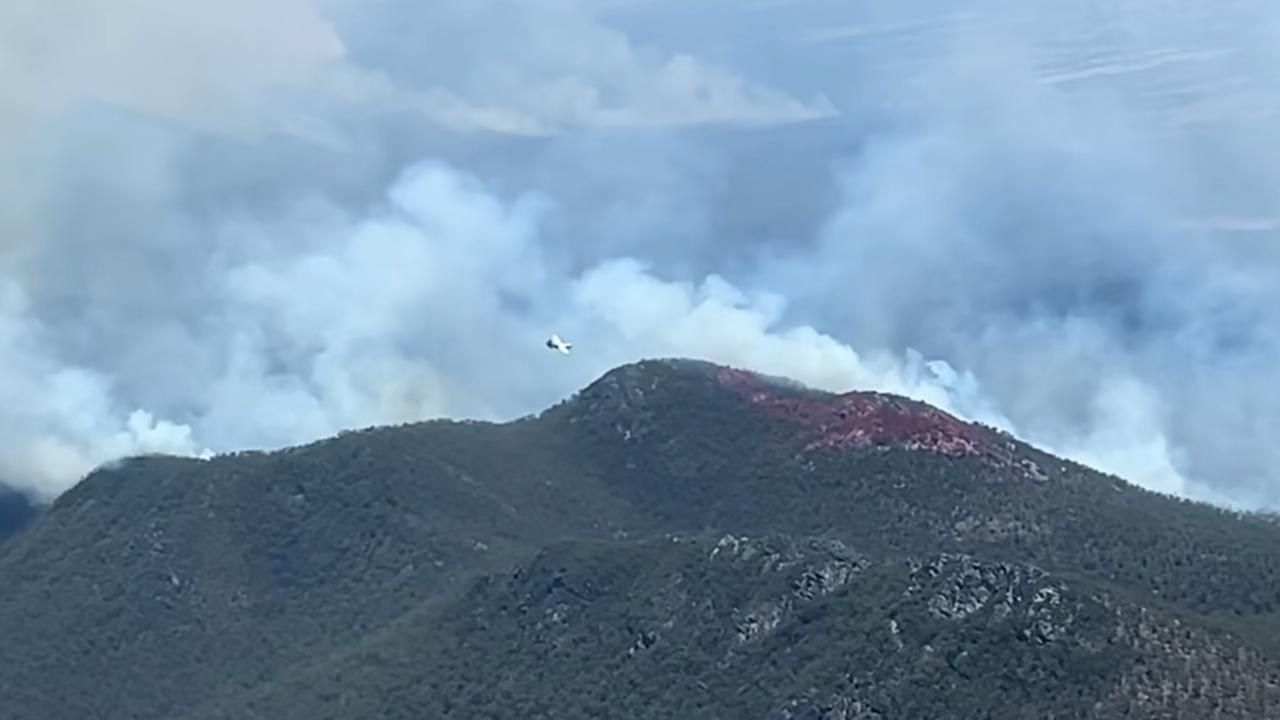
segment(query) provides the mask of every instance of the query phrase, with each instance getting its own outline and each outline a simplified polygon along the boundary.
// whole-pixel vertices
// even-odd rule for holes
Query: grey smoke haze
[[[441,416],[507,418],[542,409],[616,364],[646,356],[689,355],[738,364],[837,390],[872,387],[911,394],[1162,491],[1251,507],[1280,506],[1280,448],[1269,437],[1280,418],[1276,363],[1280,322],[1280,156],[1276,156],[1280,7],[1258,0],[1234,0],[1203,8],[1161,0],[1071,4],[1000,0],[852,5],[834,0],[680,3],[657,0],[240,1],[180,9],[152,0],[109,7],[62,0],[0,5],[0,482],[48,499],[96,464],[133,452],[218,452],[293,444],[352,427]],[[552,330],[578,343],[568,360],[540,348]]]

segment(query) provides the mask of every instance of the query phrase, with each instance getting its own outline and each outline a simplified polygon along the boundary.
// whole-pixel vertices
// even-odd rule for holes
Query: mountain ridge
[[[598,699],[600,682],[544,655],[545,647],[571,648],[582,663],[611,667],[618,629],[647,613],[649,597],[684,598],[668,609],[689,620],[687,637],[641,629],[627,641],[651,650],[659,634],[672,655],[629,676],[626,697],[695,718],[737,713],[736,687],[705,652],[734,647],[724,625],[744,622],[721,592],[773,603],[759,593],[790,593],[746,565],[726,574],[706,562],[739,539],[815,558],[836,547],[848,563],[864,557],[880,580],[848,591],[836,605],[787,602],[755,618],[790,639],[735,668],[757,680],[744,696],[760,699],[774,718],[927,717],[955,698],[955,717],[982,717],[982,699],[1011,713],[1019,704],[1061,717],[1167,717],[1173,704],[1193,708],[1220,700],[1231,718],[1262,717],[1249,708],[1275,701],[1280,653],[1280,530],[1273,523],[1151,493],[919,402],[880,393],[831,393],[706,361],[661,359],[618,366],[542,413],[503,423],[432,421],[356,431],[286,450],[192,459],[146,456],[98,469],[0,550],[0,674],[0,694],[16,718],[145,718],[418,716],[414,712],[453,717],[636,717],[627,704]],[[997,617],[974,626],[911,610],[929,634],[885,646],[900,673],[944,682],[942,695],[910,682],[896,695],[871,669],[831,674],[853,648],[804,629],[840,626],[854,609],[883,631],[881,608],[899,607],[913,567],[961,568],[988,599],[1013,587],[966,564],[1023,577],[1052,576],[1094,610],[1049,651],[1055,671],[992,684],[990,668],[965,675],[920,653],[931,644],[1037,666],[1050,661]],[[576,586],[596,635],[513,611],[509,593],[532,573],[561,594]],[[654,694],[679,666],[723,685],[720,696],[682,684],[671,704]],[[1123,638],[1124,650],[1070,651],[1098,633]],[[1083,678],[1103,656],[1120,663],[1102,686]],[[834,576],[822,571],[786,581],[821,590]],[[537,682],[486,670],[495,663],[525,668]],[[1205,687],[1177,668],[1210,667]],[[950,590],[931,584],[922,608]],[[547,697],[547,687],[575,688],[565,697]],[[791,664],[802,646],[814,662]],[[595,592],[630,582],[627,592]]]

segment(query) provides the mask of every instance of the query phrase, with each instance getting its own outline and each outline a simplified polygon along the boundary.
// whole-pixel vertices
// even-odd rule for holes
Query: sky
[[[1205,6],[1169,0],[848,3],[835,0],[290,0],[179,5],[158,1],[19,0],[0,7],[0,483],[47,502],[101,463],[144,451],[199,455],[304,443],[345,429],[447,416],[502,420],[540,411],[617,365],[646,357],[687,356],[744,366],[836,391],[874,389],[909,394],[1158,491],[1244,508],[1280,508],[1280,394],[1274,393],[1280,345],[1280,160],[1276,148],[1280,7],[1262,0],[1228,0]],[[576,343],[567,359],[541,346],[553,331]]]

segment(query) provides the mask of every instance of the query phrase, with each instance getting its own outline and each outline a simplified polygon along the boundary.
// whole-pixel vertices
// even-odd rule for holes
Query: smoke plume
[[[1280,505],[1280,451],[1266,431],[1280,421],[1275,364],[1280,337],[1279,164],[1273,157],[1279,10],[1258,0],[1235,0],[1204,11],[1154,0],[1124,0],[1104,6],[979,0],[962,12],[936,0],[863,8],[832,0],[678,3],[661,0],[517,0],[229,2],[201,10],[146,0],[108,9],[63,0],[0,9],[0,481],[47,501],[101,462],[144,451],[199,454],[300,443],[347,428],[441,416],[503,419],[543,409],[619,362],[678,354],[743,365],[835,391],[870,387],[920,398],[1160,491],[1249,507]],[[576,342],[568,359],[540,347],[552,331]]]

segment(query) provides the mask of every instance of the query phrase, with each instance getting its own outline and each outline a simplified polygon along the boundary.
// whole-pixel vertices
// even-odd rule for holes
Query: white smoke
[[[1280,458],[1267,430],[1280,416],[1273,385],[1279,340],[1276,244],[1260,240],[1280,214],[1280,166],[1268,154],[1274,109],[1275,6],[1243,0],[1208,12],[1129,0],[1105,8],[982,0],[958,15],[936,0],[860,9],[832,0],[751,4],[514,0],[234,3],[187,11],[148,1],[109,10],[63,1],[2,7],[0,15],[0,400],[0,482],[53,497],[95,465],[126,454],[278,447],[359,426],[439,416],[506,418],[544,408],[616,364],[644,357],[690,355],[788,376],[828,390],[871,388],[911,395],[1164,492],[1255,505],[1280,503]],[[569,359],[540,348],[552,330],[577,342]]]
[[[972,375],[960,375],[944,363],[926,364],[917,353],[904,360],[883,351],[867,356],[811,327],[781,325],[786,298],[774,293],[747,294],[716,274],[695,284],[663,279],[637,258],[614,258],[575,274],[557,265],[544,240],[541,221],[554,207],[549,199],[533,193],[504,204],[477,179],[434,161],[412,166],[389,191],[387,204],[367,217],[353,220],[335,242],[319,244],[312,253],[231,268],[219,306],[236,332],[234,345],[225,348],[222,336],[207,338],[209,351],[226,354],[229,371],[214,384],[213,408],[194,423],[201,436],[224,448],[299,442],[348,427],[440,416],[506,418],[541,409],[613,366],[647,357],[681,355],[749,367],[835,391],[864,387],[912,395],[956,412],[972,412],[986,422],[1007,424],[989,409]],[[541,352],[541,342],[552,330],[580,339],[570,362]],[[487,380],[455,386],[447,381],[468,374]]]
[[[64,365],[50,355],[40,328],[28,317],[22,290],[11,282],[0,285],[0,401],[0,432],[4,437],[5,452],[0,455],[0,476],[16,489],[32,493],[42,500],[49,500],[98,463],[122,456],[151,453],[198,455],[205,453],[194,441],[190,427],[155,418],[145,410],[119,405],[112,396],[109,379],[90,369]]]
[[[114,398],[109,380],[91,371],[58,366],[41,346],[14,288],[4,307],[6,346],[16,353],[4,363],[11,370],[5,407],[18,410],[9,420],[12,447],[4,472],[18,487],[55,495],[96,464],[141,452],[205,454],[203,442],[220,451],[301,443],[351,427],[446,416],[505,418],[540,409],[616,364],[654,356],[688,355],[791,377],[828,390],[867,388],[906,394],[961,413],[985,402],[972,376],[961,376],[943,363],[927,367],[916,354],[906,362],[883,352],[867,357],[809,326],[780,326],[784,297],[767,293],[750,296],[714,274],[696,285],[663,280],[632,257],[606,261],[575,277],[558,273],[542,249],[539,222],[547,201],[534,194],[503,204],[474,179],[435,162],[412,166],[389,192],[385,208],[350,223],[342,233],[316,238],[311,251],[271,262],[233,266],[223,276],[222,295],[204,324],[219,331],[196,341],[221,369],[185,426],[157,419]],[[543,356],[539,342],[553,326],[582,339],[570,364]],[[469,372],[488,381],[457,386],[448,381]],[[1001,418],[982,413],[977,419],[1007,425]],[[32,419],[20,411],[33,406],[42,414]],[[17,397],[19,388],[30,388],[31,397]]]

